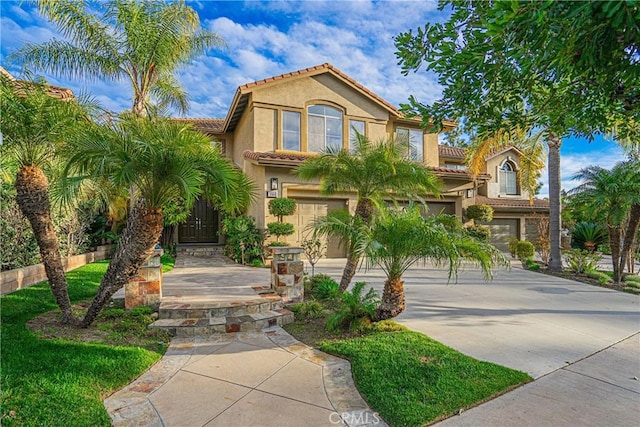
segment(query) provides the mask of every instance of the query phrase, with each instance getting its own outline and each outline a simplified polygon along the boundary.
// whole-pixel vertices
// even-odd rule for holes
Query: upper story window
[[[462,170],[467,170],[467,166],[465,164],[455,163],[449,163],[445,162],[440,164],[440,167],[449,169]]]
[[[357,120],[349,120],[349,147],[352,152],[355,148],[355,144],[357,140],[357,134],[364,136],[365,134],[365,122]]]
[[[282,114],[282,146],[283,150],[296,151],[300,151],[301,147],[300,134],[300,120],[301,116],[299,112],[283,111]]]
[[[499,177],[500,193],[508,195],[515,195],[519,194],[517,186],[517,174],[515,165],[510,161],[505,161],[499,171]]]
[[[335,108],[324,105],[313,105],[308,107],[308,131],[307,150],[310,152],[322,152],[329,148],[338,150],[342,148],[343,134],[343,116],[341,111]]]
[[[397,128],[396,133],[396,138],[398,142],[403,143],[408,145],[408,155],[410,159],[414,161],[421,162],[424,160],[424,156],[423,149],[424,151],[423,140],[423,132],[420,130],[404,128]]]

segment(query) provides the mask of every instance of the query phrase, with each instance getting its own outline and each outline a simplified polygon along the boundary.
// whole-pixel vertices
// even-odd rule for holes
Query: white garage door
[[[488,225],[491,231],[491,243],[499,249],[508,253],[508,240],[512,237],[519,238],[519,232],[520,226],[519,219],[507,218],[494,218]]]
[[[345,204],[344,200],[329,200],[325,201],[314,199],[296,199],[297,205],[297,209],[290,221],[295,225],[295,233],[290,239],[292,244],[298,243],[305,239],[311,232],[306,230],[307,226],[312,223],[315,218],[327,215],[331,211],[345,208]],[[331,258],[339,258],[345,256],[345,252],[335,239],[330,239],[327,243],[327,253],[326,257]]]

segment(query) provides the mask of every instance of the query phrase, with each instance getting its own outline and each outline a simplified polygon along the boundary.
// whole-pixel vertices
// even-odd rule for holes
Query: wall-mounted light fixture
[[[270,179],[270,190],[278,190],[278,178],[274,178],[276,177]]]
[[[474,196],[474,190],[472,189],[467,189],[466,193],[466,197],[469,198],[473,198]]]

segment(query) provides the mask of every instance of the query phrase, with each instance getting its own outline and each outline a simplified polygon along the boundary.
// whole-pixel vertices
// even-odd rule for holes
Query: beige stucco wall
[[[486,170],[491,176],[491,180],[487,183],[486,188],[481,194],[491,198],[502,198],[529,199],[529,195],[527,191],[525,191],[519,186],[520,194],[516,195],[510,195],[500,194],[499,171],[505,160],[509,160],[515,164],[518,171],[520,168],[520,159],[518,153],[514,150],[510,150],[506,152],[489,159],[486,164]]]

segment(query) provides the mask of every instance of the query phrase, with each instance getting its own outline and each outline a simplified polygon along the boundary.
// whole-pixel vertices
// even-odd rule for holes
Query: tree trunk
[[[631,251],[634,250],[636,237],[640,226],[640,203],[636,203],[632,205],[630,212],[626,231],[624,237],[624,243],[621,252],[619,265],[620,277],[622,280],[622,272],[623,274],[627,261],[627,257],[631,258]],[[632,269],[630,267],[628,272],[633,273]]]
[[[404,311],[406,306],[405,301],[405,296],[403,286],[403,281],[399,278],[388,278],[385,282],[382,300],[380,305],[376,310],[376,320],[386,320],[397,316]]]
[[[620,268],[620,263],[622,231],[621,227],[615,226],[608,226],[611,252],[613,266],[614,278],[614,283],[619,284],[621,283],[622,275],[622,271]]]
[[[162,230],[162,210],[158,208],[149,208],[144,206],[144,200],[140,199],[131,211],[126,227],[119,241],[118,246],[107,271],[103,278],[99,289],[81,323],[81,327],[88,327],[96,318],[100,312],[109,302],[112,295],[135,277],[139,269],[149,257],[160,237]]]
[[[353,251],[349,250],[347,254],[347,260],[340,283],[339,289],[342,291],[346,290],[350,284],[356,272],[359,261],[359,257],[353,254]],[[373,215],[374,207],[373,202],[367,198],[360,198],[358,201],[355,211],[355,216],[361,218],[365,224],[370,224]]]
[[[561,185],[560,162],[560,149],[562,141],[556,134],[550,134],[548,140],[548,170],[549,192],[549,201],[550,253],[550,257],[548,267],[550,271],[562,271],[561,240],[561,203],[560,199]]]
[[[55,233],[51,213],[51,208],[48,191],[48,180],[40,167],[30,165],[20,167],[16,177],[15,187],[17,194],[16,199],[22,213],[29,221],[38,245],[49,283],[57,304],[62,313],[61,323],[75,323],[68,292],[65,272],[60,254],[58,238]]]

